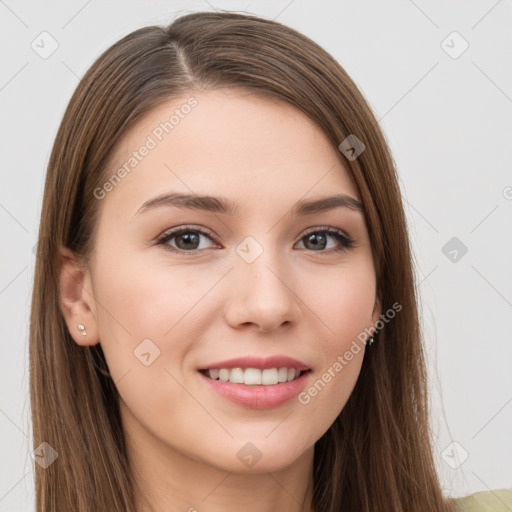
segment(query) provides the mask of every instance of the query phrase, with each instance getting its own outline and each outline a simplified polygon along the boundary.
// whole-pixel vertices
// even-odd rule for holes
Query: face
[[[128,437],[144,439],[144,447],[152,446],[158,456],[202,463],[229,471],[272,471],[289,465],[311,450],[342,410],[359,376],[364,350],[360,335],[377,321],[380,312],[376,306],[376,283],[370,243],[358,192],[338,153],[320,129],[302,113],[291,106],[236,90],[193,93],[158,107],[139,122],[118,147],[105,186],[97,190],[99,214],[94,249],[84,281],[84,311],[66,314],[74,339],[82,345],[100,342],[119,394],[123,425]],[[225,382],[242,378],[275,382],[294,377],[290,369],[302,367],[299,379],[269,385]],[[87,337],[75,332],[77,322],[86,324]],[[310,206],[306,204],[335,196],[342,198]],[[178,194],[213,197],[218,199],[180,198]],[[230,364],[229,360],[252,357],[256,359]]]

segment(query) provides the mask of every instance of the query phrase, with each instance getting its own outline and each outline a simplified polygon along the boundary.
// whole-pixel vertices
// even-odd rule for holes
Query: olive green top
[[[459,498],[455,501],[457,505],[456,510],[458,512],[512,512],[512,490],[506,489],[498,489],[500,490],[485,491],[477,492],[469,496]]]

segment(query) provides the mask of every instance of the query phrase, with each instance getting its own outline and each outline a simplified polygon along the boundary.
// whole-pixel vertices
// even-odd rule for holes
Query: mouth
[[[297,359],[284,355],[277,354],[265,357],[250,355],[227,360],[213,362],[197,368],[198,374],[203,382],[213,392],[223,398],[241,407],[262,410],[268,410],[289,404],[304,388],[310,379],[313,369],[307,364]]]
[[[296,380],[306,373],[310,373],[311,369],[303,370],[285,367],[259,369],[261,368],[247,368],[237,367],[235,368],[212,368],[199,370],[200,373],[212,380],[223,382],[230,382],[234,384],[244,384],[250,386],[270,386],[282,384]]]
[[[306,387],[312,373],[312,368],[291,368],[282,366],[273,368],[236,367],[228,368],[215,368],[214,364],[211,368],[198,370],[199,377],[209,389],[217,395],[241,407],[259,410],[269,410],[292,403],[293,399]]]

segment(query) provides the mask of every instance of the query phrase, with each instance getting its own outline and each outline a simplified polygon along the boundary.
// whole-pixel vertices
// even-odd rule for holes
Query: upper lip
[[[277,355],[264,358],[253,356],[241,357],[237,358],[213,363],[203,367],[199,368],[201,370],[214,369],[249,368],[257,368],[261,369],[280,368],[284,367],[289,368],[293,368],[305,371],[310,369],[310,367],[304,363],[296,359],[286,356]]]

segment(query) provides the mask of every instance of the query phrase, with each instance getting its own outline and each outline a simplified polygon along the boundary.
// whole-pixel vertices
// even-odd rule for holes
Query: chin
[[[278,436],[273,440],[265,439],[243,442],[237,441],[234,450],[223,450],[216,462],[216,466],[226,471],[244,474],[262,474],[279,471],[295,464],[310,451],[312,456],[314,444],[309,448],[299,449],[296,443],[290,443],[291,439],[286,440],[291,444],[287,445]],[[226,453],[231,453],[234,455],[226,457]]]

